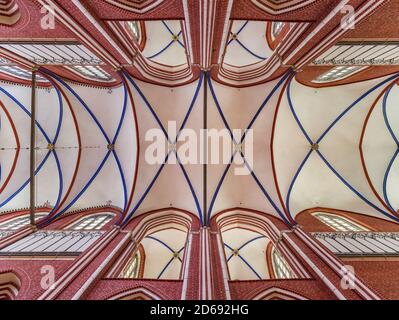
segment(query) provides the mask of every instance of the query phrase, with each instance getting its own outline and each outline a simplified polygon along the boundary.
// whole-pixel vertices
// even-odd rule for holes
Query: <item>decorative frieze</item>
[[[341,256],[399,256],[399,232],[320,232],[318,233],[312,233],[313,237],[314,237],[334,253]]]

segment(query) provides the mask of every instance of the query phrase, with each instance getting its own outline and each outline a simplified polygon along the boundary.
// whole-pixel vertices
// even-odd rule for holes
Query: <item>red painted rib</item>
[[[18,159],[20,151],[20,143],[18,134],[14,123],[8,111],[2,101],[0,101],[0,106],[3,110],[4,111],[9,122],[12,128],[13,133],[16,141],[16,150],[12,166],[10,171],[5,181],[1,187],[0,188],[0,193],[2,193],[8,184],[15,170],[15,169]]]
[[[374,186],[368,173],[367,166],[365,162],[364,154],[363,149],[363,145],[364,137],[368,122],[375,107],[382,97],[386,92],[388,90],[398,81],[394,79],[394,81],[384,88],[384,90],[379,94],[377,98],[373,103],[368,113],[364,123],[363,126],[359,143],[359,149],[361,161],[361,164],[365,175],[369,185],[372,190],[372,191],[377,198],[379,202],[383,205],[385,209],[393,215],[397,217],[399,217],[398,213],[390,209],[389,207],[381,197]]]
[[[54,81],[52,81],[53,86],[57,88],[61,93],[67,104],[70,110],[73,120],[75,128],[78,141],[78,156],[73,176],[70,184],[66,193],[57,208],[55,208],[52,215],[54,216],[64,204],[68,197],[71,191],[76,179],[79,168],[81,158],[82,148],[81,137],[78,122],[70,101],[68,97],[60,86]]]

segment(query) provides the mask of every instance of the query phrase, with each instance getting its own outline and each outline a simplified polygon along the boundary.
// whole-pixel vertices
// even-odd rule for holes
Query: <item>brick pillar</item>
[[[211,230],[210,233],[211,264],[212,277],[213,279],[212,283],[212,287],[214,295],[214,299],[219,300],[231,300],[229,285],[229,277],[227,264],[225,256],[224,248],[221,236],[219,230]]]
[[[187,250],[187,254],[185,256],[183,275],[183,286],[181,298],[183,300],[196,300],[200,299],[199,290],[200,292],[200,267],[199,263],[200,249],[200,233],[197,229],[193,231],[190,231],[188,238]]]
[[[223,270],[220,256],[224,259],[223,248],[219,245],[221,240],[219,233],[212,230],[208,227],[202,227],[197,231],[192,231],[189,236],[187,249],[189,253],[185,258],[183,274],[183,281],[182,300],[223,300],[230,299],[230,295],[228,291],[228,282],[227,265]]]

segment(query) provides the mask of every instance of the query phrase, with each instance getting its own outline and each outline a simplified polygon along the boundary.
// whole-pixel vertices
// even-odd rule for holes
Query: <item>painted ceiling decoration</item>
[[[124,85],[110,94],[104,91],[103,106],[96,104],[77,87],[69,84],[51,72],[43,72],[54,88],[49,92],[43,91],[38,98],[54,102],[54,106],[42,120],[38,119],[38,165],[37,170],[38,186],[41,196],[38,205],[50,201],[52,209],[50,217],[55,218],[74,210],[97,204],[95,196],[102,179],[112,174],[121,178],[114,188],[113,197],[107,197],[100,204],[110,200],[126,214],[124,223],[137,214],[146,212],[153,196],[157,196],[167,206],[170,195],[162,191],[166,172],[178,173],[180,187],[190,196],[185,199],[185,204],[177,198],[173,205],[182,204],[184,209],[194,212],[205,225],[216,212],[240,205],[253,209],[272,213],[287,223],[292,223],[297,214],[308,207],[319,206],[344,208],[343,203],[352,203],[354,209],[376,216],[396,221],[399,204],[395,202],[397,166],[397,148],[384,147],[379,154],[387,157],[376,162],[374,155],[367,152],[368,139],[374,136],[368,132],[373,113],[366,120],[367,112],[363,104],[376,102],[383,107],[377,109],[386,121],[379,130],[388,133],[387,142],[396,145],[394,114],[394,97],[398,91],[394,85],[398,78],[397,74],[361,84],[358,94],[351,95],[331,107],[330,123],[326,122],[321,128],[321,122],[309,122],[309,118],[318,117],[318,112],[306,113],[307,109],[303,104],[301,111],[297,108],[298,100],[304,99],[297,91],[306,89],[294,81],[290,73],[271,84],[264,97],[251,98],[250,92],[257,89],[231,89],[213,82],[209,75],[203,75],[197,83],[172,94],[177,97],[188,90],[191,96],[187,101],[186,114],[180,112],[179,118],[175,118],[183,129],[199,116],[198,97],[203,88],[203,78],[207,77],[210,94],[209,101],[209,112],[214,115],[214,126],[230,130],[235,127],[255,130],[255,140],[260,139],[267,143],[261,136],[274,137],[272,142],[274,158],[265,155],[264,150],[255,149],[254,158],[255,165],[249,177],[234,176],[233,163],[225,167],[209,165],[208,208],[203,208],[201,204],[201,181],[196,178],[198,169],[180,163],[180,171],[172,171],[171,165],[162,165],[157,169],[140,159],[137,168],[135,147],[120,149],[118,141],[120,133],[122,139],[138,125],[140,136],[145,134],[145,127],[157,124],[171,144],[176,138],[168,136],[165,124],[165,107],[152,103],[148,95],[153,89],[151,85],[139,84],[126,73]],[[11,180],[1,194],[1,206],[3,210],[17,209],[25,206],[29,182],[26,176],[15,175],[11,170],[20,170],[27,155],[27,135],[20,132],[24,122],[28,123],[30,114],[24,102],[16,98],[12,86],[0,87],[3,105],[14,105],[8,112],[10,118],[2,117],[2,137],[10,157],[2,157],[2,184],[11,173]],[[362,138],[362,150],[358,157],[344,163],[335,155],[330,154],[328,145],[335,145],[334,137],[350,123],[354,126],[353,119],[358,119],[358,132],[364,126],[364,135],[353,135],[354,140],[345,146],[353,154]],[[320,181],[318,190],[298,188],[306,181],[312,180],[312,172],[319,172],[343,194],[342,204],[332,202],[327,187],[324,194],[320,194]],[[249,98],[254,111],[241,119],[234,119],[234,108],[228,107],[226,96],[233,100],[240,96]],[[231,192],[236,193],[237,185],[253,190],[253,200],[225,198]],[[325,89],[310,95],[306,99],[327,99],[335,91]],[[104,116],[97,112],[106,107],[107,101],[118,107],[107,111],[108,124],[102,123]],[[382,165],[384,174],[369,177],[369,166]],[[76,129],[75,138],[67,142],[68,122]],[[298,152],[291,162],[282,161],[284,152]],[[42,125],[47,117],[57,118],[57,126]],[[284,124],[292,133],[288,142],[280,127]],[[134,100],[138,119],[137,125],[130,111]],[[274,166],[275,178],[272,171],[258,171],[262,166]],[[319,192],[318,202],[306,202],[314,197],[311,192]],[[17,130],[10,136],[6,131],[13,123]],[[139,183],[132,197],[133,179],[138,179]],[[57,188],[45,187],[55,182],[53,177],[58,177]],[[266,127],[263,120],[275,116],[275,124],[271,120]],[[239,141],[233,140],[234,144],[244,144],[246,136],[242,136]],[[233,157],[240,157],[246,163],[245,154],[241,151]],[[159,98],[165,101],[171,93],[166,91]],[[354,165],[360,168],[355,175],[349,173]],[[90,160],[94,154],[99,154],[98,164]],[[72,176],[73,170],[66,170],[65,166],[74,167],[78,176]],[[154,178],[142,180],[142,172],[148,177],[151,171]],[[81,166],[90,163],[91,169],[82,171]],[[132,170],[138,170],[137,177],[132,178]],[[307,142],[308,150],[299,151]],[[308,120],[303,124],[304,111]],[[99,134],[98,138],[92,135],[96,130]],[[115,193],[116,187],[120,190],[120,194]],[[74,124],[78,113],[80,119]],[[24,89],[27,97],[29,89]],[[97,96],[102,92],[97,88]],[[167,157],[174,156],[172,151]],[[275,179],[275,185],[269,183]]]
[[[154,80],[160,80],[165,83],[170,84],[176,84],[185,82],[193,77],[193,72],[187,56],[186,46],[182,29],[183,22],[176,20],[170,21],[148,21],[139,23],[139,39],[135,39],[131,29],[131,23],[136,23],[135,21],[123,22],[107,21],[110,27],[116,35],[128,49],[132,57],[132,67],[136,67],[140,72],[145,73]]]
[[[184,255],[186,234],[184,232],[177,230],[171,231],[160,231],[150,235],[148,235],[142,240],[141,244],[144,248],[145,252],[147,252],[146,257],[146,265],[144,277],[146,278],[163,279],[179,279],[182,262],[182,258]],[[175,239],[171,242],[171,235]]]
[[[179,21],[168,21],[152,22],[150,21],[145,23],[146,29],[146,46],[144,47],[143,54],[147,56],[147,59],[154,61],[161,64],[170,66],[172,67],[187,64],[187,60],[185,52],[185,45],[182,33],[181,22]],[[162,42],[168,40],[164,43]]]
[[[399,256],[399,116],[399,45],[394,35],[381,36],[380,26],[369,22],[377,16],[387,30],[390,21],[384,21],[381,10],[399,10],[399,4],[393,0],[247,0],[98,0],[0,0],[0,298],[33,297],[41,300],[62,299],[231,299],[236,298],[265,299],[379,299],[382,295],[359,276],[352,291],[338,288],[347,258],[362,271],[365,254],[382,259]],[[26,274],[15,278],[1,264],[11,256],[19,262],[32,258],[34,267],[54,258],[60,266],[54,290],[24,291]],[[54,25],[46,29],[39,23],[49,8],[54,9]],[[157,141],[164,146],[160,162],[148,160]],[[353,7],[354,31],[343,24],[348,5]],[[226,135],[213,139],[202,134],[207,130]],[[382,293],[397,296],[397,292],[388,288]],[[216,149],[220,161],[212,161]],[[186,161],[192,151],[194,161]]]
[[[119,188],[122,192],[119,196],[106,198],[103,203],[109,200],[124,212],[123,224],[136,214],[147,210],[147,198],[153,190],[159,190],[158,182],[169,165],[148,171],[147,178],[140,186],[140,171],[148,170],[137,152],[141,141],[136,136],[137,142],[129,157],[119,155],[118,139],[120,134],[137,132],[141,137],[147,125],[155,124],[166,134],[167,120],[178,120],[182,125],[181,129],[201,119],[200,95],[205,89],[209,91],[208,102],[211,113],[218,119],[214,124],[230,131],[233,126],[245,129],[256,129],[274,138],[273,145],[278,143],[279,113],[287,106],[294,126],[300,129],[312,147],[291,177],[284,193],[280,189],[278,160],[267,156],[265,165],[272,166],[276,174],[261,174],[253,167],[251,180],[244,182],[257,190],[253,204],[247,203],[248,207],[273,213],[287,223],[293,223],[295,216],[305,206],[295,200],[296,185],[306,168],[311,155],[317,154],[331,172],[357,198],[369,208],[371,214],[396,219],[396,209],[390,206],[387,195],[382,208],[367,194],[352,185],[317,148],[335,125],[344,121],[347,114],[356,107],[390,81],[395,81],[397,77],[381,78],[380,84],[370,84],[371,88],[362,91],[350,101],[342,101],[343,105],[337,105],[336,119],[319,138],[310,136],[297,113],[295,97],[302,97],[294,92],[300,85],[295,82],[295,74],[288,71],[262,89],[263,94],[237,101],[253,106],[247,117],[242,119],[242,123],[233,117],[226,101],[228,95],[244,97],[251,88],[238,90],[213,81],[212,72],[200,72],[200,78],[172,93],[178,100],[186,92],[190,92],[185,114],[173,107],[176,116],[165,116],[161,102],[166,101],[169,94],[165,91],[165,99],[151,99],[152,84],[138,82],[130,72],[142,62],[151,66],[156,66],[166,74],[174,68],[192,70],[189,53],[192,49],[191,31],[187,33],[187,21],[175,20],[147,21],[136,25],[136,39],[128,44],[137,55],[132,65],[127,65],[120,73],[110,73],[103,67],[116,60],[117,56],[101,49],[101,55],[96,53],[102,46],[100,39],[95,39],[70,19],[67,11],[62,9],[57,16],[74,34],[83,36],[82,43],[74,41],[58,43],[41,41],[34,44],[27,42],[15,41],[2,43],[3,56],[7,57],[1,71],[9,75],[29,80],[29,70],[19,69],[18,61],[41,65],[38,80],[51,84],[49,94],[54,102],[54,107],[46,111],[58,120],[58,125],[47,128],[38,121],[38,139],[43,141],[43,153],[38,159],[37,174],[39,181],[41,175],[58,177],[58,187],[45,192],[41,204],[49,200],[53,209],[50,216],[57,218],[70,210],[83,208],[74,206],[85,197],[105,169],[112,167],[120,178]],[[235,85],[255,82],[265,77],[261,70],[281,68],[282,57],[290,47],[309,27],[309,23],[281,23],[277,31],[273,26],[277,23],[243,20],[233,20],[228,26],[230,35],[226,37],[225,52],[217,80],[223,77],[227,81],[228,70],[244,68],[235,75],[229,74],[230,79]],[[231,176],[230,167],[217,169],[209,180],[206,209],[201,203],[204,197],[200,180],[192,178],[199,173],[180,164],[182,185],[191,196],[183,208],[195,213],[204,225],[215,213],[228,208],[224,189],[238,179]],[[101,82],[120,81],[122,85],[105,94],[114,107],[107,116],[114,119],[114,127],[105,124],[98,105],[88,96],[82,95],[81,90],[63,79],[57,72],[61,68],[88,80]],[[2,178],[9,176],[11,180],[27,151],[20,150],[22,133],[17,132],[20,125],[14,118],[13,112],[8,111],[7,124],[15,127],[15,137],[8,137],[10,146],[17,149],[10,153],[14,160],[6,160],[2,166]],[[20,203],[20,193],[26,191],[29,180],[22,176],[3,191],[1,205],[3,209],[19,208],[12,202]],[[29,121],[29,100],[21,101],[11,89],[4,87],[2,91],[5,106],[10,102],[27,117],[22,121]],[[80,167],[85,162],[84,149],[101,154],[99,163],[90,170],[84,170],[86,178],[79,177]],[[338,66],[336,71],[323,74],[316,81],[333,81],[344,78],[350,78],[357,69],[342,69]],[[93,139],[90,133],[85,143],[81,124],[76,115],[83,112],[85,119],[103,139]],[[106,22],[111,27],[127,42],[125,25],[114,22]],[[73,1],[67,6],[74,6],[90,20],[94,17],[79,2]],[[68,141],[65,135],[66,121],[70,121],[75,129],[74,139]],[[374,45],[369,55],[382,50],[394,53],[397,49],[386,43],[383,49]],[[68,163],[60,158],[59,153],[65,154],[75,169],[66,174],[63,168]],[[275,120],[266,127],[259,118],[275,116]],[[123,45],[115,45],[121,57],[129,57]],[[216,7],[207,12],[208,22],[216,18]],[[275,32],[274,40],[279,42],[273,50],[268,32]],[[356,51],[361,49],[345,46],[340,52]],[[395,171],[394,160],[385,180]],[[140,37],[146,38],[144,47],[140,48]],[[317,59],[323,59],[331,54],[329,50]],[[230,203],[233,207],[242,204],[243,200]],[[143,115],[144,109],[152,115],[152,119]],[[233,157],[241,157],[245,164],[245,154],[237,154]],[[211,35],[213,31],[204,25],[207,34]],[[265,183],[272,177],[276,185]],[[245,137],[232,143],[245,143]],[[97,24],[95,28],[103,30],[104,25]],[[346,105],[345,113],[337,112]],[[329,95],[328,91],[320,91],[322,95]],[[57,144],[60,138],[67,143]],[[172,144],[174,138],[166,135]],[[384,188],[389,190],[388,181]],[[151,171],[154,176],[148,180]]]
[[[218,75],[219,79],[230,84],[237,85],[238,83],[247,84],[255,83],[262,78],[267,78],[277,70],[282,67],[282,61],[281,57],[286,53],[289,48],[289,44],[298,39],[307,27],[307,23],[286,23],[274,40],[272,35],[273,29],[273,23],[256,21],[233,21],[231,25],[230,36],[227,40],[225,52],[223,56],[223,61]]]
[[[232,280],[251,280],[274,279],[296,279],[295,275],[280,253],[274,247],[270,239],[261,234],[239,228],[235,228],[224,232],[222,234],[226,257],[227,264],[229,271]],[[261,253],[266,259],[261,260],[254,258]]]
[[[241,41],[239,37],[241,33],[244,40],[245,38],[245,30],[253,25],[261,24],[259,30],[263,28],[265,32],[266,30],[265,23],[260,22],[252,22],[249,26],[249,21],[241,21],[241,25],[237,26],[240,22],[239,21],[235,21],[232,26],[231,33],[231,37],[227,45],[228,49],[226,53],[224,62],[231,65],[235,63],[231,62],[229,64],[229,52],[235,52],[239,49],[233,48],[234,44],[238,44],[238,48],[243,49],[248,55],[249,53],[249,58],[253,58],[253,61],[250,60],[245,62],[241,62],[240,65],[250,64],[265,60],[270,56],[270,52],[264,51],[268,49],[268,45],[261,41],[266,41],[266,35],[261,33],[259,38],[253,37],[254,30],[248,31],[251,35],[250,39],[259,46],[256,50],[250,48]],[[260,50],[265,52],[254,52]]]

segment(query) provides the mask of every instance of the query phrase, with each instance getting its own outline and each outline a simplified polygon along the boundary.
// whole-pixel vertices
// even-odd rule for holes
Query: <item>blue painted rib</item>
[[[249,267],[258,278],[260,280],[262,280],[262,278],[250,264],[240,255],[237,256]]]
[[[249,22],[248,19],[240,28],[237,32],[236,35],[238,36],[245,28]],[[233,39],[230,39],[228,42],[228,44],[229,46],[231,42],[235,40]]]
[[[65,213],[69,208],[76,203],[79,199],[86,191],[101,171],[103,167],[108,159],[111,152],[116,161],[118,170],[120,174],[121,178],[122,187],[124,192],[124,207],[127,203],[127,192],[126,183],[122,167],[117,154],[115,150],[107,152],[103,160],[95,172],[80,192],[71,201],[66,207],[51,218],[50,222]],[[111,144],[111,141],[108,136],[104,129],[94,114],[88,106],[80,96],[64,81],[59,77],[53,73],[47,70],[42,71],[55,79],[61,83],[80,103],[93,119],[97,126],[99,128],[108,144]],[[119,135],[125,117],[127,106],[127,89],[124,85],[125,92],[124,93],[124,98],[123,109],[121,117],[119,121],[115,135],[112,141],[112,144],[115,144]]]
[[[218,194],[226,176],[230,168],[235,156],[237,152],[234,152],[231,158],[229,163],[226,167],[218,184],[215,191],[213,196],[208,210],[207,219],[208,223],[210,220],[210,219],[214,204],[216,200]],[[203,209],[206,210],[206,208]]]
[[[157,279],[160,279],[163,274],[172,262],[173,262],[174,258],[173,256],[167,263],[158,276]]]
[[[153,240],[161,244],[165,247],[171,252],[174,253],[175,251],[168,245],[163,241],[157,238],[150,235],[149,235],[145,237],[152,240]]]
[[[246,137],[247,130],[250,130],[260,114],[276,91],[292,73],[291,70],[285,74],[266,97],[250,122],[242,137],[240,142],[243,143]],[[284,222],[289,224],[289,222],[270,196],[259,180],[246,160],[244,155],[242,152],[240,153],[247,167],[258,186],[269,202],[277,212]],[[211,201],[207,216],[209,221],[214,204],[221,187],[229,169],[234,159],[236,152],[234,152],[232,156],[229,164],[226,168],[218,184],[214,194]],[[213,98],[219,113],[225,126],[228,130],[231,136],[232,140],[236,143],[230,127],[224,115],[218,100],[214,89],[212,84],[212,80],[209,78],[209,85],[211,92]]]
[[[63,182],[62,171],[59,160],[57,154],[55,150],[50,150],[46,155],[35,171],[35,176],[39,173],[42,168],[47,161],[51,153],[53,152],[56,163],[58,173],[59,177],[59,190],[56,202],[57,204],[59,201],[62,193],[63,187]],[[52,142],[44,129],[36,119],[35,122],[36,125],[44,137],[47,143],[50,144],[50,143],[54,144],[57,142],[63,118],[63,105],[61,96],[59,92],[56,87],[56,91],[58,96],[60,109],[58,122],[55,137]],[[10,93],[6,90],[0,86],[0,91],[10,98],[23,112],[27,114],[30,119],[31,113]],[[22,191],[30,182],[30,178],[29,178],[11,195],[4,201],[0,204],[0,208],[4,206]]]
[[[62,195],[63,191],[63,177],[62,168],[56,150],[52,150],[56,163],[59,179],[59,190],[58,194],[57,199],[53,208],[50,212],[49,214],[50,216],[53,212],[58,206],[61,200]],[[60,92],[56,86],[54,86],[54,84],[52,80],[50,81],[52,84],[56,91],[59,103],[59,118],[55,136],[52,144],[56,146],[59,136],[63,120],[64,108],[63,104],[63,100]]]
[[[176,138],[175,142],[177,142],[178,138],[180,135],[183,129],[184,129],[195,104],[199,94],[199,92],[202,86],[204,75],[203,71],[202,73],[201,71],[199,81],[195,91],[194,96],[191,102],[188,110],[182,123]]]
[[[160,279],[163,274],[167,269],[174,259],[174,257],[172,257],[165,266],[160,273],[157,278],[158,279]],[[178,252],[180,253],[184,248],[183,246]],[[182,261],[180,257],[178,259],[182,264]]]
[[[259,280],[263,279],[261,277],[251,265],[239,254],[237,256],[245,263],[258,278]],[[228,244],[224,243],[224,245],[232,251],[234,251],[235,250],[231,248]],[[228,263],[234,255],[231,255],[227,260]],[[253,239],[252,241],[256,240],[257,239]]]
[[[122,185],[124,197],[124,210],[126,210],[128,200],[127,191],[126,181],[121,163],[118,156],[116,151],[113,148],[112,152],[117,164],[118,170],[119,171]],[[112,141],[113,144],[115,144],[118,138],[125,118],[127,106],[128,93],[127,92],[126,84],[123,81],[124,93],[124,98],[122,114],[114,137]]]
[[[266,60],[267,58],[268,57],[264,57],[257,54],[244,45],[239,39],[236,39],[236,42],[245,50],[250,54],[256,58],[262,61]]]
[[[179,165],[188,184],[190,189],[191,193],[193,196],[198,212],[201,224],[202,225],[203,225],[202,210],[197,196],[193,186],[187,173],[179,158],[177,152],[176,155]]]
[[[394,80],[399,77],[399,73],[397,73],[371,88],[344,110],[330,125],[324,132],[317,141],[317,143],[321,142],[323,139],[327,134],[336,124],[339,120],[355,106],[362,100],[374,91],[390,81]]]
[[[52,218],[52,220],[56,219],[58,217],[63,214],[76,203],[76,202],[86,191],[98,175],[102,169],[105,164],[111,153],[111,151],[108,151],[95,172],[83,188],[78,194],[78,195],[74,197],[72,201],[62,210],[56,215]]]
[[[291,218],[293,219],[293,216],[290,210],[290,199],[293,188],[297,179],[299,175],[309,158],[312,153],[312,150],[309,150],[307,154],[302,162],[298,168],[289,186],[288,192],[286,198],[286,205],[287,211]]]
[[[287,212],[293,220],[293,216],[290,209],[290,199],[293,188],[300,173],[307,162],[313,150],[309,150],[304,159],[301,163],[296,172],[289,186],[288,192],[286,197],[286,201],[285,206],[286,204]],[[313,142],[312,140],[304,128],[297,115],[294,107],[292,102],[291,93],[291,88],[292,80],[291,78],[286,89],[288,103],[292,114],[295,120],[301,131],[311,146],[312,144],[313,146]]]
[[[353,192],[366,203],[373,208],[379,212],[385,215],[398,222],[399,222],[399,218],[397,218],[381,209],[366,198],[359,192],[346,181],[332,166],[326,159],[319,150],[317,152],[321,158],[325,163],[338,178]]]
[[[171,143],[171,139],[169,138],[168,134],[159,118],[149,102],[141,90],[130,75],[130,74],[125,71],[123,71],[123,72],[125,76],[134,87],[144,102],[147,107],[148,108],[155,119],[160,128],[163,132],[169,143]]]
[[[202,86],[203,80],[203,76],[204,78],[203,72],[200,73],[200,78],[193,97],[188,110],[186,114],[182,124],[177,134],[175,142],[177,142],[178,138],[179,137],[187,122],[192,111],[198,96],[200,89]],[[197,196],[193,186],[186,171],[183,166],[177,152],[175,152],[176,157],[180,167],[186,180],[189,186],[190,190],[190,191],[194,199],[198,212],[201,224],[203,226],[202,210]]]
[[[291,95],[291,89],[292,79],[290,79],[288,84],[287,91],[287,98],[290,109],[293,116],[300,129],[306,138],[310,145],[313,145],[314,143],[304,128],[297,115],[292,102]]]
[[[236,145],[238,143],[236,142],[231,129],[225,117],[219,102],[213,86],[212,80],[210,74],[207,74],[210,91],[216,106],[224,124],[224,125],[228,130],[232,140]]]
[[[2,92],[17,104],[29,117],[29,118],[31,117],[31,113],[18,101],[15,97],[6,90],[4,88],[0,87],[0,91]],[[38,121],[35,121],[37,127],[44,137],[47,143],[51,144],[51,141],[47,134],[43,128]]]
[[[55,79],[63,85],[80,103],[89,114],[96,124],[98,128],[99,128],[108,144],[111,144],[111,141],[95,115],[88,106],[78,94],[62,79],[55,74],[50,71],[43,69],[42,71]]]
[[[122,112],[117,128],[115,135],[112,141],[112,144],[115,144],[118,138],[124,121],[126,113],[127,106],[128,96],[126,85],[127,84],[123,83],[124,93],[124,98]]]
[[[146,58],[149,59],[153,59],[160,55],[173,45],[175,42],[175,40],[171,40],[166,46],[159,51],[152,55]],[[184,46],[179,39],[178,41],[177,39],[177,43],[184,48]],[[180,31],[177,35],[179,38],[182,33],[182,31]]]
[[[224,246],[231,250],[232,251],[234,251],[234,249],[228,245],[228,244],[224,242]],[[229,261],[233,256],[232,254],[227,260],[228,263]]]
[[[171,152],[169,152],[165,158],[164,162],[163,163],[158,170],[156,174],[150,183],[137,203],[128,215],[124,220],[124,223],[123,221],[122,226],[129,222],[130,218],[133,216],[140,206],[141,204],[144,200],[155,183],[155,182],[159,176],[166,164],[166,162],[167,162]]]
[[[175,41],[173,40],[171,40],[166,46],[159,51],[152,55],[146,58],[149,59],[153,59],[160,55],[164,52],[170,47],[174,44]]]
[[[128,199],[127,192],[126,180],[124,175],[122,166],[118,156],[114,149],[112,152],[114,156],[115,160],[117,164],[118,170],[119,171],[123,189],[124,201],[124,210],[126,210],[127,204]]]
[[[135,88],[154,117],[156,121],[160,127],[168,141],[171,142],[171,140],[161,122],[155,111],[148,101],[145,96],[137,85],[131,77],[125,71],[124,75],[125,74],[128,79]],[[163,169],[169,158],[171,152],[169,152],[160,168],[151,182],[148,188],[147,188],[137,204],[129,214],[123,221],[123,225],[127,223],[137,210],[147,195],[150,190]],[[175,142],[177,141],[188,120],[190,116],[196,101],[198,97],[199,92],[202,85],[204,76],[202,72],[201,72],[199,81],[197,86],[193,97],[188,110],[185,116],[181,126],[175,140]],[[202,214],[202,210],[199,201],[192,184],[187,173],[184,168],[178,156],[177,152],[173,151],[176,155],[177,160],[179,165],[188,184],[191,193],[194,199],[199,215],[201,223],[203,224]]]
[[[399,149],[398,147],[390,161],[388,166],[384,175],[383,186],[383,192],[384,198],[386,203],[392,211],[396,212],[396,211],[393,207],[389,199],[387,192],[387,186],[388,178],[390,174],[391,169],[393,165],[399,154]]]
[[[323,133],[317,141],[318,145],[327,134],[335,125],[338,121],[363,99],[374,91],[382,86],[388,82],[394,80],[399,77],[399,72],[376,85],[367,91],[360,97],[357,99],[338,116],[329,126]],[[399,221],[399,219],[395,217],[387,212],[381,209],[366,198],[346,181],[334,168],[327,160],[318,149],[317,153],[330,170],[353,192],[362,200],[370,206],[379,212],[388,217],[396,221]],[[306,131],[302,125],[299,119],[296,115],[291,99],[288,99],[290,104],[290,108],[295,119],[298,125],[301,129],[308,141],[312,142]],[[310,153],[308,153],[306,157],[300,166],[294,178],[293,182],[290,186],[289,192],[290,194],[296,179],[303,167],[309,157]],[[289,196],[287,195],[287,201],[286,205],[290,204],[289,203]],[[289,94],[289,91],[286,92]]]
[[[173,36],[176,35],[173,32],[164,20],[162,20],[163,25],[165,26],[169,33]],[[185,47],[181,42],[179,39],[178,42],[184,49]],[[182,33],[182,32],[181,30],[178,34],[179,37]]]
[[[275,203],[265,188],[261,183],[252,169],[249,165],[244,156],[242,152],[241,151],[241,155],[244,161],[247,168],[251,173],[251,175],[255,181],[262,192],[269,202],[273,207],[284,222],[288,225],[290,225],[290,223],[286,218],[283,213]]]
[[[396,211],[393,207],[389,199],[387,191],[387,184],[391,169],[399,153],[399,143],[398,139],[394,133],[387,114],[387,100],[391,91],[393,87],[394,86],[391,86],[384,95],[382,107],[384,120],[386,126],[389,132],[396,144],[397,148],[389,163],[384,175],[383,186],[383,193],[385,201],[388,206],[392,211],[396,212]]]
[[[171,35],[175,35],[174,34],[173,32],[164,20],[162,20],[162,24],[164,25]]]
[[[30,180],[30,178],[23,183],[21,187],[17,190],[4,201],[1,203],[0,204],[0,208],[7,204],[10,201],[17,195],[29,184]],[[39,173],[42,168],[51,154],[51,151],[48,151],[46,155],[35,171],[35,176]]]
[[[63,104],[63,100],[60,92],[56,86],[54,86],[54,84],[52,80],[50,81],[55,89],[55,91],[56,91],[59,103],[59,119],[57,127],[55,136],[53,140],[53,145],[55,145],[57,143],[59,136],[63,120],[63,108],[64,110]]]
[[[393,87],[390,87],[385,94],[383,100],[383,106],[382,104],[383,110],[383,114],[385,123],[388,130],[393,139],[398,146],[399,146],[399,141],[394,132],[390,123],[389,119],[387,115],[387,100],[390,94]]]
[[[260,107],[257,111],[255,115],[247,127],[241,139],[241,143],[243,143],[246,137],[246,132],[251,129],[253,125],[256,121],[260,114],[263,110],[267,104],[274,95],[276,92],[286,80],[287,78],[293,74],[294,73],[290,70],[283,76],[272,90],[265,99],[262,103]]]
[[[261,235],[256,237],[252,239],[251,239],[246,242],[241,246],[237,249],[241,250],[242,249],[251,243],[259,239],[266,238],[265,236]]]
[[[251,243],[259,239],[266,238],[265,236],[258,236],[254,238],[249,240],[239,247],[238,250],[241,250],[242,249]],[[228,260],[230,260],[230,258],[234,255],[232,254]]]
[[[63,177],[61,165],[57,154],[58,153],[54,152],[53,153],[56,163],[59,179],[59,190],[55,205],[54,206],[52,210],[50,211],[48,215],[52,214],[53,212],[58,206],[61,200],[61,198],[63,191]]]

